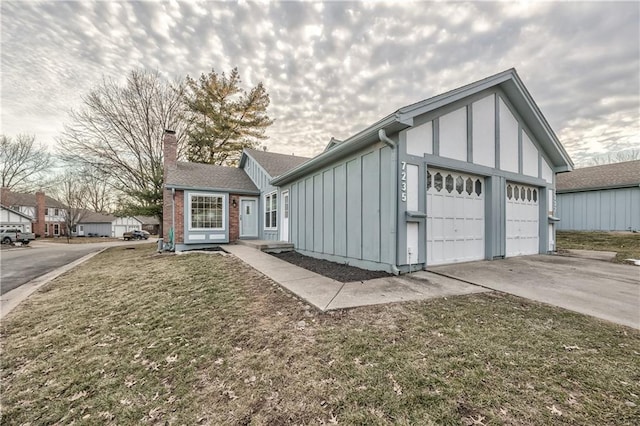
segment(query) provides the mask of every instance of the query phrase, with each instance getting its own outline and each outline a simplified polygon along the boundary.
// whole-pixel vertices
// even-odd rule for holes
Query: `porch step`
[[[248,246],[261,251],[269,253],[277,253],[290,251],[294,251],[294,245],[295,244],[283,241],[263,240],[237,240],[236,243],[240,245]]]

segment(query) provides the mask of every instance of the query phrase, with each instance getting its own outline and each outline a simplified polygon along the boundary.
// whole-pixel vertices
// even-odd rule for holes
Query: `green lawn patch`
[[[622,232],[604,232],[570,231],[558,231],[556,234],[556,243],[558,251],[571,249],[584,250],[606,251],[617,252],[615,262],[620,263],[625,263],[625,259],[640,259],[640,233]]]
[[[235,258],[216,254],[158,255],[152,245],[138,245],[133,248],[114,247],[54,281],[5,318],[1,326],[2,366],[2,424],[292,424],[637,424],[640,414],[640,331],[510,296],[492,293],[340,311],[320,314]]]

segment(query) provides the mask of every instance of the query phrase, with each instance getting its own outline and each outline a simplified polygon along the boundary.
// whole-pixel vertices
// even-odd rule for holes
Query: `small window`
[[[445,186],[446,190],[450,193],[453,191],[453,178],[449,173],[445,179]]]
[[[49,214],[49,209],[47,208],[45,208],[45,215],[48,216]]]
[[[468,195],[471,195],[473,191],[473,182],[471,178],[467,178],[466,181],[466,191]]]
[[[427,171],[427,189],[431,188],[432,182],[432,178],[431,173]]]
[[[507,189],[506,190],[508,199],[512,199],[513,194],[513,190],[511,185],[507,185]]]
[[[57,216],[59,215],[59,209],[55,208],[57,209],[54,209],[54,215]]]
[[[250,215],[251,214],[250,209],[250,204],[247,203],[246,206],[246,215]]]
[[[535,188],[533,191],[532,197],[534,202],[537,202],[537,191]]]
[[[439,193],[443,187],[443,179],[442,175],[438,172],[434,177],[434,187]]]
[[[277,193],[273,192],[265,196],[265,229],[276,229],[277,225]]]
[[[527,200],[531,202],[532,196],[531,188],[528,188],[527,191]]]
[[[464,190],[464,181],[462,177],[458,176],[456,179],[456,191],[457,191],[459,195],[460,193],[461,195]]]
[[[514,189],[514,196],[515,200],[519,200],[520,194],[520,190],[518,186],[515,186]]]
[[[475,192],[477,196],[480,196],[482,192],[482,183],[480,179],[477,179],[475,183]]]

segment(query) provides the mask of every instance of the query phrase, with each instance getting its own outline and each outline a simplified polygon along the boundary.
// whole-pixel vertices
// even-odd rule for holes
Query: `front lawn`
[[[570,249],[586,250],[605,251],[617,252],[615,261],[619,263],[626,263],[624,259],[640,259],[640,233],[622,232],[598,232],[576,231],[557,231],[556,236],[556,243],[558,251]]]
[[[7,316],[1,328],[2,366],[2,424],[242,424],[334,424],[637,424],[640,414],[640,332],[567,311],[505,295],[489,293],[436,300],[360,308],[321,315],[234,257],[217,254],[157,255],[152,244],[112,248],[56,280]]]

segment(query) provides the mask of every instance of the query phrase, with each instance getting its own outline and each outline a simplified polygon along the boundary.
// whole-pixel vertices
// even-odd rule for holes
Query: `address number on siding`
[[[407,192],[406,194],[407,186],[407,174],[406,169],[407,163],[403,161],[402,163],[401,161],[401,171],[400,175],[401,179],[401,201],[406,203],[407,199]]]

